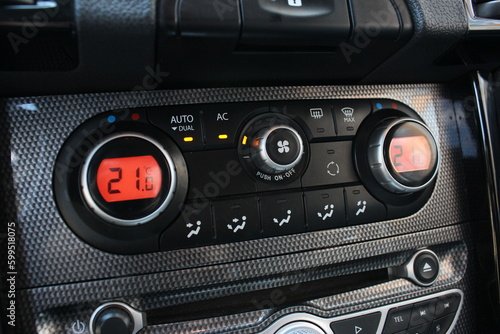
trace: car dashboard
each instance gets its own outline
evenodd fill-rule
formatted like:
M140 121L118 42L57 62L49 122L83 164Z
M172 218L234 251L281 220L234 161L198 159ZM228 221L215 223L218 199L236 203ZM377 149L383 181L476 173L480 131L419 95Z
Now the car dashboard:
M134 334L139 333L232 333L325 334L494 333L498 331L498 196L496 174L498 154L498 59L496 19L476 16L488 2L374 1L241 0L237 1L57 1L27 3L0 2L0 29L2 36L0 151L1 190L0 225L2 333ZM38 33L26 35L32 18ZM46 23L35 20L46 15Z

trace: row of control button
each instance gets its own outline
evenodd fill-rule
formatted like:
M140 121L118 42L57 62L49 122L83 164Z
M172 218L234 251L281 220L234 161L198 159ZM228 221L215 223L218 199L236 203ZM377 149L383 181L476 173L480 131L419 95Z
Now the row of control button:
M276 112L284 114L299 123L306 133L310 141L323 140L327 138L354 136L360 124L372 111L377 109L376 105L381 101L365 100L309 100L305 101L282 101L214 104L201 104L161 107L155 107L140 109L146 112L151 123L169 134L184 152L208 149L235 148L239 132L244 121L248 121L252 117L265 112ZM390 101L385 103L392 107L397 106L396 102Z
M428 300L391 309L388 314L385 326L384 325L383 334L438 334L446 333L451 325L460 304L461 296L457 293L452 293L444 296ZM376 334L381 317L380 311L368 314L343 320L333 322L329 325L335 334L361 333L368 334Z
M161 239L161 249L166 250L222 243L256 239L263 237L279 236L310 231L322 230L385 220L387 215L385 206L373 198L362 185L349 187L275 194L269 194L235 199L211 201L199 198L185 207L180 216L164 233Z
M429 334L444 334L449 332L454 321L458 316L463 295L461 291L455 289L390 305L384 306L351 314L338 316L334 318L324 318L306 313L293 313L279 319L260 334L294 334L300 332L346 334Z
M414 304L392 309L389 311L383 333L386 334L433 334L446 333L454 318L455 313L459 307L461 298L459 294L455 293Z

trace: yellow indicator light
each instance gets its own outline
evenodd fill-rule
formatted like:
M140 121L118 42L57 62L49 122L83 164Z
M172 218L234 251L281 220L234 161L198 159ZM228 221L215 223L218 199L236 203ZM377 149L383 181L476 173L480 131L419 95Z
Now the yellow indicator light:
M195 139L192 137L184 137L184 141L187 142L191 142Z
M246 136L244 136L242 140L242 144L245 145L246 145L248 137Z
M226 134L220 134L218 137L218 138L223 140L228 138L228 135Z

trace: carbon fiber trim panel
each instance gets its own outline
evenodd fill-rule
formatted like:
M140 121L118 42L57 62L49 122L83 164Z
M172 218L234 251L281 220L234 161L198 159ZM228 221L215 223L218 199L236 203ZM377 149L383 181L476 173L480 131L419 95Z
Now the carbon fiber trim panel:
M22 291L21 304L29 303L38 323L38 333L63 333L74 320L88 321L93 310L101 302L115 298L141 310L147 310L257 290L273 288L279 292L281 286L294 284L300 290L300 284L308 281L389 267L403 264L416 248L428 246L440 257L442 271L437 281L432 287L422 288L402 278L374 286L307 302L303 305L282 309L277 301L270 296L267 300L251 300L259 311L223 317L148 327L144 333L190 333L204 331L216 333L237 330L242 333L255 333L262 330L281 316L295 312L307 312L323 317L331 317L397 302L452 288L459 288L465 292L465 305L473 305L473 297L470 293L469 276L473 277L474 270L469 257L470 246L464 242L471 233L469 225L463 224L399 237L358 244L356 249L350 246L308 252L300 254L300 262L295 254L287 255L273 260L282 265L256 260L235 264L226 264L171 273L164 273L142 276L41 288ZM387 254L380 255L374 250L388 243L395 246ZM473 311L465 316L468 328L472 325ZM207 287L209 281L213 283L227 282L224 286L218 285ZM200 280L194 285L190 278ZM36 319L30 319L22 323L31 323Z
M404 280L397 280L376 286L310 302L274 313L264 307L261 311L212 319L148 327L143 333L186 333L194 331L252 333L261 329L281 315L294 311L312 312L319 315L332 316L407 299L450 288L460 288L465 294L464 308L456 328L456 333L471 333L474 323L473 269L469 243L463 243L471 234L470 226L462 223L481 219L485 214L472 210L468 203L463 157L451 95L447 86L430 84L417 85L239 88L117 93L7 99L3 106L7 120L0 124L0 142L9 144L10 159L0 159L0 171L13 177L0 190L0 197L8 199L5 219L17 223L18 300L20 333L36 331L40 333L64 333L70 331L71 322L80 319L87 322L94 308L106 300L115 299L128 303L141 311L260 289L270 288L401 264L419 247L429 247L441 257L445 264L437 284L429 288L418 287ZM72 233L61 218L53 199L52 178L55 158L64 141L79 124L97 113L118 108L196 103L313 98L389 98L401 101L417 111L435 135L439 145L442 159L434 194L422 210L408 218L331 230L185 250L129 256L114 255L100 251L86 244ZM477 138L472 127L471 141Z
M15 198L15 205L8 206L8 216L19 225L18 235L20 264L18 281L19 287L32 287L155 272L279 255L294 252L358 242L444 226L469 219L468 207L463 205L465 194L461 189L464 179L453 105L446 87L438 85L415 85L411 86L309 87L288 87L212 89L154 92L140 92L12 99L5 101L9 128L1 131L3 143L10 139L13 180L13 190L6 195ZM435 192L428 204L417 214L410 218L375 224L370 224L322 232L297 235L188 250L131 256L112 255L95 249L83 242L71 232L61 218L54 202L51 181L55 158L64 141L77 126L92 115L106 110L129 107L191 103L291 99L330 98L391 98L402 101L417 111L436 135L441 151L442 161ZM8 170L8 166L3 165L1 170Z
M446 259L442 267L447 269L432 288L420 288L404 280L397 280L371 287L312 301L303 306L291 307L274 313L269 316L263 311L244 314L241 321L237 318L231 317L221 317L214 324L214 319L208 319L189 322L168 324L146 328L144 332L149 334L178 333L186 334L201 331L208 333L230 332L235 333L256 333L263 330L268 326L286 314L304 312L323 317L331 317L346 314L418 297L451 288L466 289L464 307L455 327L454 333L474 333L475 316L474 311L474 298L471 294L472 281L474 276L474 269L467 265L467 248L462 244L451 248L442 246L431 249L436 250L441 259ZM252 314L259 321L250 321ZM219 326L223 326L222 330Z

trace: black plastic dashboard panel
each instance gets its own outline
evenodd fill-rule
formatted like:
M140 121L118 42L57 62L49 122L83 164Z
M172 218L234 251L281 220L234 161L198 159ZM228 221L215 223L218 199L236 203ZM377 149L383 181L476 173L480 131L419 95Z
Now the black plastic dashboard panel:
M333 77L338 83L357 83L399 50L411 39L413 32L413 18L404 0L379 0L368 3L364 1L339 1L323 0L315 2L303 2L301 6L292 6L286 1L225 1L213 2L204 0L199 7L198 2L161 0L158 7L157 62L162 69L169 72L169 78L162 83L161 88L196 87L213 87L215 82L226 86L241 85L296 85L313 82L317 84L330 83ZM270 74L262 77L262 73Z
M63 92L102 91L132 90L135 86L143 87L143 80L149 80L150 73L159 74L154 65L155 22L156 12L155 1L145 0L128 1L116 0L84 0L68 1L64 0L60 3L71 3L71 8L74 8L74 25L77 35L72 37L77 41L78 55L74 57L79 61L76 68L71 71L1 71L0 85L3 93L11 95L36 94L55 94ZM30 43L37 43L37 36L28 35ZM47 49L47 45L41 45L42 49ZM31 15L24 14L29 19ZM62 89L61 82L65 83ZM20 48L27 45L21 44Z
M327 316L343 314L452 288L460 288L465 294L464 308L456 328L456 333L470 333L474 322L474 293L471 287L474 271L470 223L485 219L485 213L476 211L468 205L470 195L465 189L470 183L463 166L473 164L478 171L482 169L476 141L476 129L456 118L457 110L472 118L473 110L461 109L461 103L454 105L454 100L465 102L467 95L452 96L451 87L444 85L418 84L414 85L283 87L210 89L99 94L6 99L4 103L6 122L2 122L0 134L2 142L9 143L9 159L1 159L0 171L12 176L12 184L2 187L0 195L8 200L5 218L16 223L19 303L21 321L28 332L33 332L36 323L38 332L59 333L77 319L87 320L92 310L105 300L119 299L141 310L149 310L161 307L266 287L275 287L321 277L331 277L401 264L418 248L429 247L444 260L443 273L433 287L421 288L405 280L395 280L376 286L310 302L304 306L290 307L271 315L275 309L192 322L152 326L145 333L186 332L197 329L217 332L240 329L243 334L263 329L265 325L256 325L266 318L266 325L280 315L295 311L306 311ZM62 220L54 201L52 187L52 173L56 156L65 140L77 126L92 116L107 110L125 108L181 104L313 99L348 98L390 98L406 104L415 110L437 136L442 160L434 193L425 207L411 217L326 231L310 232L289 236L160 253L127 256L115 255L100 251L88 245L74 235ZM465 159L457 124L471 134ZM307 270L315 267L321 267L312 273Z
M470 254L475 250L470 238L472 231L468 223L410 235L347 246L277 257L271 260L256 260L235 264L225 264L172 272L104 280L25 290L19 293L19 308L30 309L29 313L23 314L21 331L35 331L33 324L37 324L36 331L43 333L57 333L68 331L77 320L88 323L94 309L104 302L118 300L146 313L149 325L144 329L144 333L185 333L205 331L217 333L221 332L258 333L282 316L298 312L305 312L322 317L331 317L394 303L452 288L457 288L465 292L464 308L455 328L456 333L472 333L476 317L474 305L476 298L472 287L475 283L475 263ZM303 283L321 279L335 279L340 276L387 268L404 262L413 253L414 247L428 246L441 258L442 270L436 283L430 288L421 288L406 280L393 280L373 286L329 296L330 291L325 291L325 297L290 306L286 304L286 285L300 288ZM272 289L268 298L243 300L254 305L256 310L234 314L226 309L223 316L206 317L202 314L191 313L189 318L172 320L164 310L177 305L190 304L221 297L237 295L263 289ZM387 253L386 247L389 243L393 252ZM364 257L363 253L370 253L369 257ZM284 298L275 298L276 294Z
M462 1L443 2L428 0L393 1L397 5L407 9L400 18L413 28L413 34L403 48L406 38L397 43L385 40L367 44L354 43L353 66L346 66L346 61L341 52L300 54L289 53L285 58L275 53L266 56L261 53L243 53L236 56L237 61L231 59L234 49L206 38L186 42L183 48L179 49L181 42L174 40L168 46L163 43L166 32L159 18L166 18L171 30L176 28L175 11L169 16L165 16L158 2L147 0L128 1L116 0L77 0L75 4L75 23L78 41L78 66L71 72L37 72L1 71L0 84L3 96L11 96L131 90L135 87L143 88L145 80L149 85L177 88L189 81L198 87L211 87L223 85L261 85L318 84L337 82L357 83L361 80L366 83L442 82L453 79L469 70L466 66L438 66L435 61L467 35L467 24L465 7ZM235 6L236 1L208 1L209 5L218 4ZM181 60L193 57L193 52L200 52L195 64ZM175 8L176 1L162 1L171 8ZM231 36L237 40L239 32L237 27ZM224 70L228 65L232 66L233 72ZM229 24L238 24L238 19L234 18ZM358 55L364 61L354 61ZM199 70L191 70L194 64ZM177 71L180 67L188 71ZM222 51L227 57L220 57ZM149 81L156 77L159 81ZM173 57L175 62L168 62Z
M364 83L376 79L381 83L389 83L401 77L410 76L415 80L424 82L429 81L441 80L452 72L464 74L472 70L466 66L458 66L454 64L439 64L439 60L463 38L467 35L468 31L464 1L453 1L446 3L429 0L408 0L407 4L412 14L415 33L411 41L364 79ZM421 70L415 71L416 66Z

